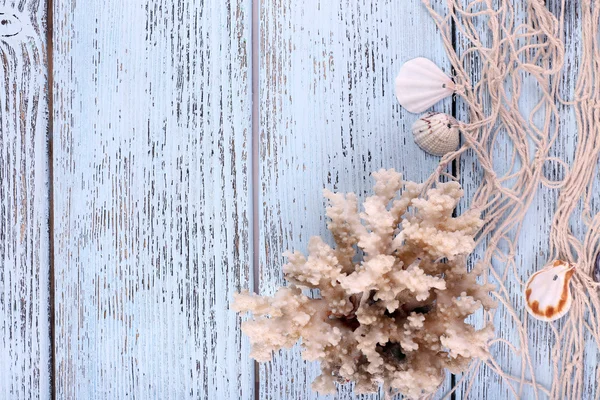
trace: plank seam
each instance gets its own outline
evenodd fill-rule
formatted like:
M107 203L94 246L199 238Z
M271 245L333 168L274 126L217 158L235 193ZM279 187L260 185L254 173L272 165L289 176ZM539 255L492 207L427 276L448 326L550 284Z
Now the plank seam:
M48 193L49 211L48 215L49 253L49 323L50 349L50 363L49 367L50 395L50 399L56 399L56 373L55 312L55 288L54 279L55 275L54 248L54 189L53 185L54 181L53 154L53 115L54 117L53 102L54 93L53 64L53 0L46 0L46 38L47 60L47 96L48 118L48 130L47 134L48 146Z
M251 59L252 113L252 149L251 153L252 165L251 191L252 217L252 260L253 280L252 285L254 293L258 293L260 286L259 281L260 277L259 262L259 183L259 159L260 155L259 142L259 98L260 94L259 77L259 39L260 35L259 26L260 22L259 5L259 0L251 0ZM259 400L260 388L260 378L259 363L254 359L254 398Z
M456 27L454 19L452 19L451 24L452 47L455 52L457 48L457 40ZM451 376L451 400L456 400L456 392L455 388L456 384L456 375L452 373ZM456 118L458 113L457 112L457 101L456 94L452 96L451 112L453 117ZM452 162L452 176L457 177L459 169L459 162L456 158ZM457 217L457 211L456 208L453 212L453 217ZM452 74L455 74L454 68L452 68ZM461 144L462 138L459 138L460 146ZM461 185L464 183L460 181Z

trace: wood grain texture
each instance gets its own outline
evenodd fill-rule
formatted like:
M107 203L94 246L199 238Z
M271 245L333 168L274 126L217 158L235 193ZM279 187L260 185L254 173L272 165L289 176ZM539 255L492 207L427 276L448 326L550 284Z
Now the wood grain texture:
M253 285L251 270L251 130L251 2L247 0L150 0L82 2L67 0L54 3L55 92L54 99L54 168L56 312L56 396L62 399L184 398L205 399L250 399L254 392L254 363L248 358L249 346L240 331L240 320L228 309L232 292Z
M418 56L427 56L449 71L439 36L425 8L417 1L336 0L305 3L289 0L260 2L260 148L260 207L258 217L260 224L260 293L270 295L283 283L281 268L284 262L282 252L287 249L305 250L310 236L323 235L331 240L327 232L322 191L324 187L337 191L356 191L362 199L373 188L370 173L383 167L403 171L406 179L420 181L428 177L440 159L426 154L414 144L410 128L418 116L409 114L399 106L395 98L393 82L402 62ZM318 365L301 361L300 347L284 350L275 355L273 361L260 366L260 399L309 399L326 398L311 391L310 384L318 373ZM340 387L336 399L353 399L351 387ZM449 112L451 103L448 99L434 110ZM377 394L358 398L384 398Z
M27 1L0 1L0 104L0 399L48 399L50 394L49 267L49 214L48 123L46 30L45 25L46 1L31 0Z
M504 399L515 398L509 386L515 383L503 380L484 363L477 362L470 367L476 367L475 372L470 371L467 376L457 375L456 399L477 399L481 398ZM544 254L538 254L547 244L547 235L544 243L539 242L545 232L539 231L544 225L535 223L536 218L545 218L548 222L546 230L549 230L551 216L541 214L544 210L538 208L535 200L525 220L528 225L522 233L521 239L538 240L527 244L527 248L532 249L527 260L523 260L523 253L515 254L516 264L520 266L526 261L533 270ZM483 172L479 166L477 157L470 149L460 158L459 169L465 196L464 201L459 204L458 212L462 213L469 207L473 196L481 183ZM507 340L518 347L521 341L512 316L504 306L500 305L495 313L493 322L496 336ZM508 346L501 342L491 347L492 356L507 373L518 374L522 369L520 354L514 354ZM502 176L507 172L506 164L514 153L512 142L505 133L500 135L493 148L493 165L498 175ZM514 273L508 273L509 279L505 284L511 291L510 302L516 310L520 321L527 314L522 304L520 284L513 279ZM473 82L478 82L481 76L482 59L472 54L466 58L466 67ZM489 45L491 34L486 34L489 30L487 18L478 18L474 23L483 43ZM468 260L470 267L485 257L489 238L484 238ZM455 49L458 55L467 51L472 46L458 31L455 35ZM469 109L459 97L457 101L456 116L458 120L470 121ZM483 326L483 313L478 313L469 318L470 322L479 329ZM530 103L525 92L521 98L522 112L528 112ZM493 267L498 271L507 270L506 264L493 259ZM521 13L517 13L517 17L521 23L524 16L522 8ZM497 285L494 279L490 277L490 282ZM489 110L489 103L483 106ZM527 395L531 395L532 391L527 391ZM508 181L507 186L514 181ZM528 279L523 274L522 279ZM487 7L480 4L480 8ZM538 89L530 87L534 91ZM505 246L502 250L507 251Z
M581 11L581 7L586 7L585 3L577 2L565 2L565 45L566 59L565 66L560 84L560 92L567 100L575 97L576 77L579 73L583 53ZM600 399L600 344L595 342L591 336L586 333L584 345L586 349L583 360L576 361L583 366L584 379L582 393L583 399ZM560 140L553 150L553 155L571 165L575 158L576 147L579 140L579 129L573 108L568 106L561 106L561 118L560 123L562 128ZM570 227L575 237L583 241L588 230L584 222L583 205L581 201L570 221ZM600 213L600 182L600 162L595 168L596 179L591 188L590 216ZM563 168L548 168L547 177L553 180L563 179L565 172ZM548 6L556 16L561 12L561 0L552 0ZM573 368L573 366L562 365L558 368ZM539 364L545 364L548 359L541 359ZM597 80L599 71L595 70ZM548 334L553 336L552 331Z

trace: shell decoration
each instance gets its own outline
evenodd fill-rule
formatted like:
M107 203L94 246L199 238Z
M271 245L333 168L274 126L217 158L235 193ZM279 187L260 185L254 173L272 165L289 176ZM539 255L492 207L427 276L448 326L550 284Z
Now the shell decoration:
M526 310L535 318L544 321L553 321L560 318L566 314L571 307L572 299L569 282L575 271L575 265L565 261L555 260L530 277L525 287Z
M460 143L460 135L458 127L458 121L451 116L443 113L431 112L418 119L413 125L412 129L414 140L419 147L425 151L433 155L442 156L447 153L456 150Z
M435 63L428 59L420 57L408 61L402 66L395 80L395 88L397 100L407 110L412 113L421 113L443 99L453 94L455 90L455 85L452 79L443 72Z

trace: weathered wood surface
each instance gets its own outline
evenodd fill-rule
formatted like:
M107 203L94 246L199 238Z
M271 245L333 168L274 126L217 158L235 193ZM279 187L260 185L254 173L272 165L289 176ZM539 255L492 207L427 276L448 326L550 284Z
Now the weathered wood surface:
M307 8L295 3L264 4L261 10L260 93L261 208L259 213L260 229L260 288L263 293L271 293L281 282L282 250L288 248L304 250L310 236L326 233L320 189L326 187L343 191L357 190L363 196L370 188L369 172L382 167L394 167L404 172L409 179L418 180L429 176L437 162L422 153L412 142L408 129L415 118L397 107L392 91L393 78L402 61L418 56L429 56L441 65L447 65L435 30L418 2L361 2L351 4L344 2L321 2L318 7ZM549 226L556 203L557 189L541 188L527 216L519 239L516 260L522 282L545 261L548 250ZM292 352L279 352L272 363L260 368L260 398L322 398L309 391L308 385L318 372L318 367L301 361L298 347ZM552 378L551 344L554 335L549 325L528 319L528 344L533 357L526 377L531 379L530 371L534 371L537 382L548 387ZM460 385L456 398L535 398L530 389L511 382L517 395L509 388L509 381L501 379L484 366L479 371L473 386ZM571 4L568 13L567 34L568 66L564 86L572 87L577 60L578 39L576 4ZM564 129L553 150L554 155L568 162L572 160L576 139L567 132L577 132L573 116L566 113L562 125ZM520 343L511 315L501 306L495 317L497 336L513 343ZM462 183L471 197L479 182L479 173L472 154L467 154L460 163ZM519 356L504 345L498 344L493 348L500 365L518 378L523 368ZM528 318L522 304L520 283L514 279L507 284L511 293L510 300L522 321ZM595 370L597 355L592 344L586 365L588 369L587 396L595 396ZM511 155L509 141L501 139L497 146L496 162L498 170L505 170ZM536 87L528 82L523 95L523 110L529 110L536 102ZM339 390L337 398L351 398L349 387ZM583 236L583 226L576 218L573 223L574 231ZM557 13L560 0L548 5ZM458 104L458 118L466 112ZM459 42L455 44L459 50L465 46ZM447 107L435 107L448 112Z
M0 399L46 399L50 397L49 262L49 198L47 78L47 56L45 23L46 1L32 0L17 2L0 0L0 267Z
M560 83L560 92L564 99L573 99L575 95L575 88L583 55L581 9L589 6L582 2L564 2L565 24L565 56L566 60ZM575 158L576 149L579 139L579 131L573 107L560 105L561 115L560 125L562 129L557 144L553 149L552 155L564 161L571 166ZM599 345L587 333L585 339L586 352L583 360L577 360L583 367L585 377L582 392L582 399L600 399L600 358ZM574 214L570 220L571 229L575 237L583 241L588 230L584 222L584 214L583 205L580 201ZM591 190L591 204L590 215L594 216L600 212L600 185L599 163L595 171L596 179ZM536 364L551 372L552 368L549 364L550 357L548 344L542 341L544 336L540 335L538 330L534 336L540 347L542 357L538 356L536 360ZM554 190L553 196L544 196L552 199L553 203L545 204L541 201L537 208L547 215L546 220L550 221L553 217L559 191ZM552 180L561 180L565 175L564 167L548 168L547 177ZM563 2L559 0L552 0L548 6L555 15L560 15ZM541 333L547 332L548 337L554 339L554 333L546 326ZM572 369L573 366L560 365L559 368L566 370ZM595 70L595 80L599 77L600 71ZM540 238L548 238L547 235ZM565 325L561 323L559 327Z
M230 0L150 0L87 2L55 1L53 8L54 83L53 156L48 155L47 61L44 20L46 4L43 0L0 1L0 11L21 21L0 25L0 275L0 399L49 398L54 387L56 398L180 398L267 399L321 399L309 387L319 368L300 359L299 346L276 354L273 362L260 366L257 375L237 317L227 309L233 291L256 286L262 294L270 294L283 283L281 269L284 249L305 250L310 236L327 234L321 190L356 191L362 198L372 190L369 173L382 167L403 171L407 179L419 181L428 177L440 159L424 154L413 142L409 127L418 116L406 113L395 101L392 81L404 60L426 55L450 72L437 30L420 1L318 0L313 2ZM521 234L516 262L523 280L544 261L548 250L549 227L558 191L542 187L532 205ZM528 319L529 341L537 381L548 386L552 378L550 353L553 333L548 325ZM515 397L505 381L483 366L473 387L460 386L455 398L509 399ZM562 84L566 95L572 89L579 51L577 3L570 2L567 21L568 72ZM51 376L49 212L53 211L55 334L54 381ZM510 316L501 308L495 315L497 336L518 343L518 336ZM480 177L469 153L460 164L462 183L471 196ZM585 396L596 398L597 350L590 344ZM500 344L494 350L502 365L518 377L522 369L520 358ZM555 156L571 162L577 137L563 133L553 150ZM520 284L511 282L511 301L524 320ZM335 399L383 399L383 395L354 396L350 387L341 387ZM566 112L561 123L565 132L577 132L574 117ZM510 154L505 142L498 142L498 168ZM572 228L579 238L584 234L584 225L575 217ZM53 199L49 199L49 162L53 163ZM252 58L256 59L254 107L252 97ZM435 107L437 111L452 112L450 100ZM524 387L520 398L535 398L530 390ZM592 212L599 212L600 196L597 192ZM553 0L548 4L556 13L561 0ZM450 375L438 397L449 391ZM257 33L254 53L252 47L252 29ZM258 129L252 133L253 117Z
M54 178L55 206L56 396L61 399L186 398L215 399L250 399L254 392L254 363L249 358L247 340L241 337L239 318L228 309L232 292L252 284L251 261L251 82L251 4L249 0L176 1L114 0L91 2L54 1Z
M284 262L282 252L287 249L305 251L310 236L327 234L322 188L338 191L355 191L363 198L372 188L371 172L384 167L404 172L406 179L421 181L430 175L440 159L424 154L413 142L410 128L417 116L408 113L397 104L393 88L395 76L404 61L419 56L429 57L450 72L440 39L426 9L417 1L374 0L348 1L316 1L308 7L302 2L287 0L278 2L261 1L260 16L260 126L259 137L260 163L259 256L260 260L259 281L261 294L272 294L283 282L281 268ZM260 399L309 399L324 398L311 391L310 384L318 374L317 364L303 362L297 345L292 351L284 350L275 355L273 361L260 367ZM352 398L351 387L342 387L337 395L339 399ZM450 100L435 107L437 111L451 112L451 104ZM376 394L360 398L384 398Z

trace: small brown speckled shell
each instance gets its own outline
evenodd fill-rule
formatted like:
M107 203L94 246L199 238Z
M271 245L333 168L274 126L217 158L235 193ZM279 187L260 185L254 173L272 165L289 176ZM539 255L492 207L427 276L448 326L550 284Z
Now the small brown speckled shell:
M433 155L442 156L449 152L454 151L459 147L460 141L460 134L458 128L458 121L451 116L443 113L431 112L423 116L414 123L412 127L415 143L423 150Z
M556 260L531 276L526 284L525 289L526 309L534 318L545 321L552 321L562 317L568 312L572 301L569 283L576 267L573 264L560 260Z

